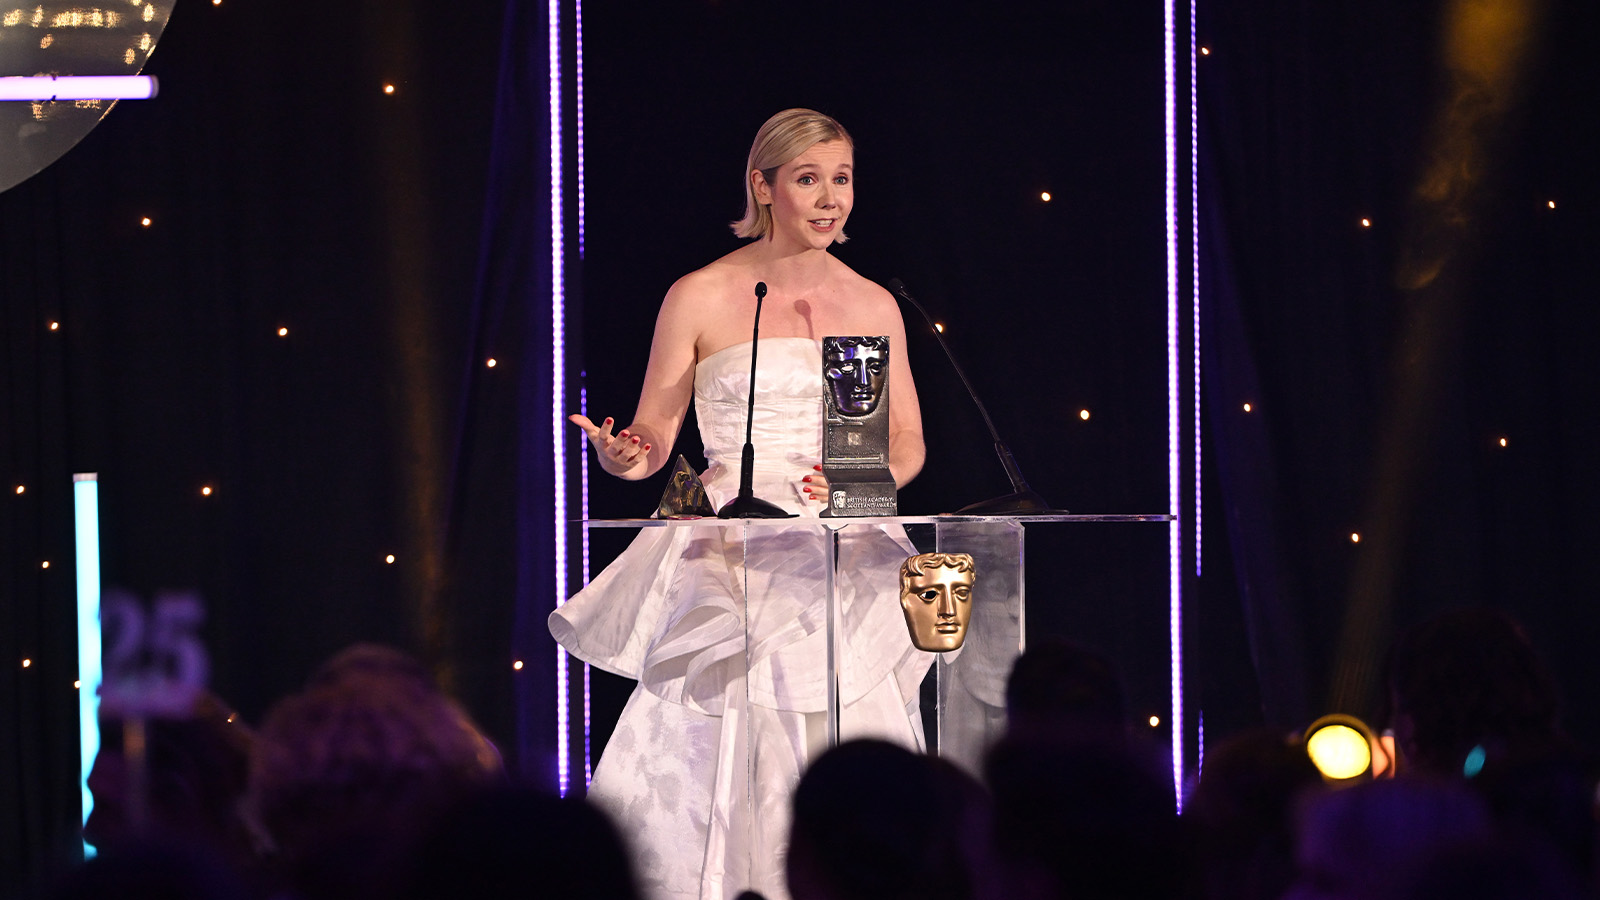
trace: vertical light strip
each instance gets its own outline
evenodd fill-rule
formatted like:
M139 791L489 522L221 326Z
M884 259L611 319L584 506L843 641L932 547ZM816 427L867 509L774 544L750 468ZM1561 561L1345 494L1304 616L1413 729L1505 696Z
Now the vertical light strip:
M1165 37L1164 50L1165 113L1165 184L1167 267L1168 449L1169 511L1175 518L1169 525L1169 633L1171 664L1171 720L1172 760L1176 804L1180 812L1183 804L1183 710L1181 618L1182 604L1182 532L1179 467L1178 328L1177 302L1180 277L1178 266L1178 222L1176 170L1176 55L1175 0L1164 0Z
M77 638L78 668L78 698L80 729L80 782L82 793L82 814L85 825L93 807L93 797L88 785L88 778L100 746L98 719L99 691L102 679L102 639L100 617L100 598L101 584L98 512L98 486L96 473L73 474L73 489L76 561ZM85 843L85 858L95 856L94 848Z
M580 261L585 257L585 152L584 107L583 39L582 0L574 0L575 62L575 86L576 120L575 125L577 162L577 208L578 254Z
M590 530L587 523L590 517L589 494L589 456L585 438L579 440L578 457L580 461L581 506L581 516L584 523L581 530L582 540L582 584L587 587L591 577ZM592 716L592 669L586 662L583 667L584 679L583 708L584 736L584 769L586 790L592 783L592 745L591 738ZM580 373L580 414L588 417L586 378L586 371Z
M1190 124L1191 246L1191 273L1193 320L1193 365L1194 517L1192 530L1196 579L1202 575L1202 457L1201 316L1198 190L1198 133L1196 0L1190 0L1189 21Z
M582 0L574 0L576 137L578 255L581 262L585 254L586 208L583 40ZM592 669L586 662L583 667L584 782L586 790L592 782L592 743L591 739L592 717ZM586 441L578 441L578 452L581 463L581 515L585 524L589 518L589 474ZM590 549L589 530L586 523L582 530L582 583L586 586L590 579ZM587 397L585 384L580 401L582 414L587 416Z
M560 27L559 0L548 0L549 120L550 177L552 396L552 426L554 521L555 604L558 608L564 604L567 594L566 456L564 315L562 147ZM569 740L568 657L563 647L556 650L557 700L557 778L559 795L566 796L569 785Z

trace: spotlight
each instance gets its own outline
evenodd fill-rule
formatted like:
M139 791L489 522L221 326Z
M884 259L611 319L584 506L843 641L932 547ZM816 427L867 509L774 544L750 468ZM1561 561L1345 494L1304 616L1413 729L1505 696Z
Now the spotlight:
M1327 783L1334 785L1343 785L1369 780L1374 776L1374 748L1377 743L1370 728L1358 718L1342 714L1331 714L1319 718L1306 729L1303 740L1308 755Z

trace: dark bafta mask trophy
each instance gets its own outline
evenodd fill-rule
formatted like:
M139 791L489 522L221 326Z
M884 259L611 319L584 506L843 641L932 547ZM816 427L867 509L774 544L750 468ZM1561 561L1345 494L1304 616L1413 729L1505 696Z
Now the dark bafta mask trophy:
M910 557L902 564L900 600L913 645L922 651L945 652L959 649L964 641L971 617L973 587L976 574L975 562L971 555L960 553L926 553Z
M823 364L825 384L825 429L822 467L831 492L824 517L895 515L897 511L897 492L889 467L889 339L885 336L832 336L823 338Z

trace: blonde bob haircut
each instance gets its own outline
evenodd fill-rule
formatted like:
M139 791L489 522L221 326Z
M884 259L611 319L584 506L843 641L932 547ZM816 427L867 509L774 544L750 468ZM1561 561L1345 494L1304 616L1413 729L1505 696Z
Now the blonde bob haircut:
M761 126L752 145L744 172L745 212L741 219L729 224L739 238L764 238L770 233L772 226L771 207L756 201L751 176L753 172L760 171L769 185L775 181L778 168L796 158L816 143L841 139L853 148L853 140L843 126L830 116L809 109L793 108L776 113ZM847 238L842 231L835 240L842 244Z

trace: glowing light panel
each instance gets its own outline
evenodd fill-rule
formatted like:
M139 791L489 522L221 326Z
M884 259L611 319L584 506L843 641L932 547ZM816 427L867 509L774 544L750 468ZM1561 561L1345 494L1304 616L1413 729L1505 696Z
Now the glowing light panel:
M8 76L0 78L0 100L46 102L50 101L83 100L150 99L158 94L158 80L152 76L46 76L30 77Z
M547 8L548 26L550 186L552 391L552 432L555 604L559 608L566 600L568 551L566 532L566 459L565 382L563 237L561 119L560 17L558 0L549 0ZM566 796L569 785L569 752L568 655L563 647L556 650L557 708L557 772L558 794Z
M98 513L98 486L96 473L79 473L73 475L74 524L75 528L78 659L78 695L80 730L80 775L83 821L85 825L93 808L93 797L88 786L88 778L100 746L98 719L99 690L102 679L102 639L100 619L100 593L101 585ZM96 855L93 846L84 843L86 858Z

